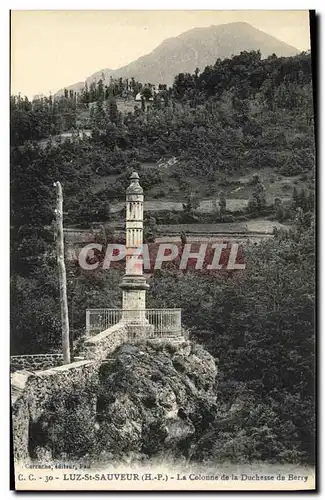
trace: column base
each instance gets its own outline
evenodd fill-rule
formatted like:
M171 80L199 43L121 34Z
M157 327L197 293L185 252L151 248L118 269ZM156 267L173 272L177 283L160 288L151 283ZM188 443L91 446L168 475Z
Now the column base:
M148 323L146 324L127 324L128 338L131 340L149 339L153 337L154 335L154 326Z

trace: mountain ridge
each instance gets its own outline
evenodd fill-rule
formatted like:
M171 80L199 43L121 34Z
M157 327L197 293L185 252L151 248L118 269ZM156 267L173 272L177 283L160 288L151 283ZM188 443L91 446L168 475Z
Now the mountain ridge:
M202 71L206 66L214 64L217 58L223 59L240 53L245 50L260 50L263 58L275 53L278 57L295 55L299 53L298 49L245 22L235 22L218 25L212 25L208 27L196 27L182 33L175 37L167 38L149 53L141 56L137 59L117 69L104 68L91 74L85 81L65 87L68 90L80 91L86 82L88 86L93 82L97 82L104 74L104 84L111 77L135 78L143 83L164 83L171 86L175 75L184 72L194 72L197 66ZM61 95L65 89L61 89L54 95Z

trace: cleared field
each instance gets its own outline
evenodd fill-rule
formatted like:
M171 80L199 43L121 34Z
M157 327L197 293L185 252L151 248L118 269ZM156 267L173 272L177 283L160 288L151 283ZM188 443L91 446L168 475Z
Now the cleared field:
M193 234L200 233L208 234L213 233L244 233L248 232L246 223L228 223L206 224L201 224L181 224L161 225L157 225L158 233L170 234L175 233L179 234L181 232L189 233Z
M66 139L76 138L83 139L89 137L91 137L92 133L92 130L87 129L83 129L78 131L64 132L61 134L56 135L51 137L53 143L58 143L59 141L63 141ZM43 149L45 148L48 143L50 139L51 138L48 138L38 141L38 145Z
M232 212L246 208L249 199L254 191L253 179L254 175L258 175L265 188L267 203L272 206L277 197L285 204L291 201L294 186L299 189L306 187L306 180L302 180L300 176L288 177L276 173L271 169L253 170L248 174L240 176L226 176L220 172L216 172L214 182L208 182L201 179L188 177L180 182L174 178L174 172L180 167L177 158L175 164L162 167L164 164L163 159L159 162L150 162L142 163L140 176L144 176L147 168L159 170L162 176L162 182L155 185L145 192L145 210L150 211L173 210L182 211L186 193L192 193L199 202L198 211L207 213L214 211L214 201L218 201L221 189L225 193L227 204L227 210ZM95 192L115 182L119 176L108 175L101 178L96 184ZM119 211L122 205L120 201L116 200L112 202L112 212Z
M273 232L273 228L276 227L279 231L279 229L283 229L288 230L290 227L290 225L280 223L280 222L276 221L272 221L265 219L260 218L262 219L252 219L246 222L246 225L249 232L256 233L271 233Z
M283 200L288 197L288 195L292 193L294 186L299 188L303 187L305 183L299 175L288 177L289 176L284 176L275 172L270 168L263 168L265 169L253 171L249 174L240 176L236 179L241 185L230 192L233 197L245 197L249 198L252 192L253 188L251 181L254 175L258 175L266 190L267 198L274 200L277 197Z
M144 202L144 211L159 211L168 210L183 211L183 203L181 202L169 200L149 200ZM232 211L242 210L247 207L248 199L227 198L227 210ZM207 199L201 201L197 210L202 213L209 213L213 211L214 207L213 203L215 199ZM124 208L125 204L122 200L121 202L112 202L111 207L111 212L115 213L119 211ZM286 203L290 201L290 197L282 197L282 202ZM270 204L274 202L274 199L268 197L267 202Z
M266 219L259 218L257 219L252 219L246 222L240 223L227 223L205 224L196 223L190 224L166 225L158 225L157 228L159 234L171 234L176 233L180 234L183 230L187 234L226 234L251 233L272 234L275 226L278 229L289 229L289 225L284 225L277 221L273 221Z
M134 112L134 108L136 104L140 109L141 105L141 102L134 101L136 100L134 99L127 100L125 99L117 99L116 101L118 108L119 111L123 113Z
M150 200L144 202L144 210L150 212L165 210L175 210L179 212L183 210L183 203L179 201L165 200ZM232 211L241 209L247 206L247 200L243 199L227 199L227 208ZM200 212L212 212L213 208L213 200L211 199L209 200L202 200L197 210ZM117 212L124 207L124 202L116 202L118 203L113 203L111 208L112 212Z

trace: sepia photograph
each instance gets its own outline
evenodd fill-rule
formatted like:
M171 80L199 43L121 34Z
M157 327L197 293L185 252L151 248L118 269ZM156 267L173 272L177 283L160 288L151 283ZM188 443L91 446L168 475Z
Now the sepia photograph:
M10 10L10 394L12 489L19 491L308 491L316 489L316 230L316 65L317 26L315 10L57 10Z

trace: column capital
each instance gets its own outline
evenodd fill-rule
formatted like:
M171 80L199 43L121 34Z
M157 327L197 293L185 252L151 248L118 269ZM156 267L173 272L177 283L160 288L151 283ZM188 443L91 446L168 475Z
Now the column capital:
M133 195L143 194L143 188L140 186L139 181L139 176L137 172L133 172L130 178L131 182L129 186L126 191L126 194L129 195Z

